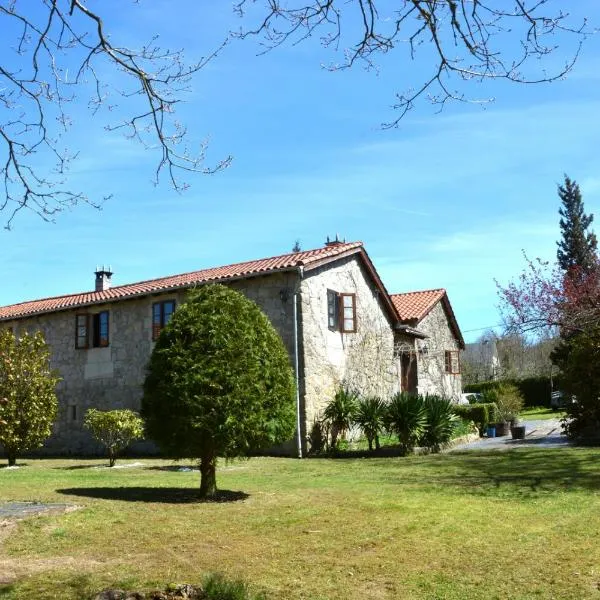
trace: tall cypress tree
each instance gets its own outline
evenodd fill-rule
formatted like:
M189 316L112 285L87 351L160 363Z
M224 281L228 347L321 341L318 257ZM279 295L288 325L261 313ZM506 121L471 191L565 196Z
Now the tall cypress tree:
M593 231L587 231L593 220L593 214L587 215L584 211L584 205L578 184L565 175L564 185L558 185L558 194L562 203L559 213L561 217L560 226L562 238L558 243L557 257L559 266L566 272L570 271L573 267L578 267L586 271L592 268L596 261L597 239Z

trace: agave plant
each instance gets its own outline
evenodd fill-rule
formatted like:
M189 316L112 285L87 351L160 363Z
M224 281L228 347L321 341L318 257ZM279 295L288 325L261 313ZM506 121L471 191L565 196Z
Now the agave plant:
M403 456L412 452L419 439L425 434L427 423L426 411L422 397L414 394L410 394L406 392L402 392L394 395L391 399L390 403L387 408L386 425L389 430L397 435L399 440Z
M335 450L337 448L338 438L343 437L353 424L357 413L358 405L358 399L357 394L345 387L341 387L336 393L334 397L325 408L323 415L325 422L329 425L331 433L331 448Z
M373 450L373 442L375 442L375 448L380 449L379 435L384 427L384 418L386 414L386 406L382 399L375 396L364 398L359 403L355 419L355 423L361 428L368 441L369 450Z
M450 441L454 430L457 417L453 409L453 405L450 400L434 395L429 395L425 397L423 404L425 408L427 425L426 429L419 442L425 446L432 452L439 452L442 445Z

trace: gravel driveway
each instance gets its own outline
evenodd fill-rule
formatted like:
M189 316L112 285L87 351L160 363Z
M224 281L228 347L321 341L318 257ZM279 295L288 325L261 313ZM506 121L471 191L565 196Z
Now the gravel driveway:
M507 436L492 438L482 438L473 442L462 444L454 447L451 451L480 450L505 450L517 447L528 446L557 447L570 445L565 436L561 435L561 430L560 419L550 419L546 420L539 420L521 421L520 424L526 426L526 436L524 440L513 440L510 434Z

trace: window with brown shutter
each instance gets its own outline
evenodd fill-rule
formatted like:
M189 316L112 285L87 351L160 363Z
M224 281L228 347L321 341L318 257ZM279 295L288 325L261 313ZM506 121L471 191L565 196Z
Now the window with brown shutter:
M445 372L449 374L460 374L460 366L459 351L455 350L450 351L445 351Z
M335 331L338 329L340 313L339 304L339 296L337 292L332 290L327 289L327 304L328 324L328 328L333 331Z
M81 349L86 349L92 347L107 347L109 344L109 311L103 311L95 314L76 314L76 348Z
M342 293L340 296L340 311L341 331L344 333L352 333L356 332L356 295L353 293Z

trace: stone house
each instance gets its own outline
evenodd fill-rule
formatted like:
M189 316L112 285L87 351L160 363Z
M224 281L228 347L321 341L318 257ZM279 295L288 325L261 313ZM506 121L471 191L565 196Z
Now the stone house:
M426 337L422 339L403 339L400 331L396 333L397 353L400 357L402 374L401 385L403 390L425 394L437 394L458 401L462 391L460 352L465 349L465 343L447 294L443 288L390 295L401 323L416 329Z
M104 410L119 408L140 409L145 370L156 339L178 305L184 302L189 289L210 282L218 282L239 290L259 305L281 335L296 373L299 437L286 449L290 453L305 453L312 426L339 386L348 385L364 394L375 394L386 397L400 389L407 375L402 373L402 355L397 352L398 340L413 349L412 356L418 356L429 338L408 320L402 319L362 244L334 241L321 248L119 286L111 286L112 273L104 268L97 270L94 291L25 302L0 308L0 327L11 327L15 333L41 330L51 349L52 365L63 377L58 389L60 408L54 433L42 450L47 453L62 454L95 453L98 448L82 425L85 412L92 407ZM430 328L436 324L430 318L424 325Z

